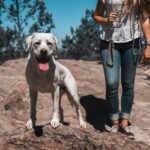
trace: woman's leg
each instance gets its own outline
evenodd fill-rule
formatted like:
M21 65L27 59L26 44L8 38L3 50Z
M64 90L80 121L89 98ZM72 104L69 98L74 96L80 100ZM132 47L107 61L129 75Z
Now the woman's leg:
M121 110L122 108L121 114L121 118L124 119L124 122L127 122L129 118L130 116L131 111L133 103L134 95L134 84L135 76L136 72L137 64L135 61L138 56L134 56L131 48L127 49L126 49L123 51L122 52L121 72L121 78L123 93L122 93ZM125 121L126 119L127 121Z
M119 119L119 106L118 93L119 81L120 65L121 60L120 53L119 51L115 49L114 52L114 63L112 67L108 65L107 65L106 61L107 55L107 49L102 49L101 52L102 59L104 71L106 84L106 96L108 107L109 115L111 120L114 121Z

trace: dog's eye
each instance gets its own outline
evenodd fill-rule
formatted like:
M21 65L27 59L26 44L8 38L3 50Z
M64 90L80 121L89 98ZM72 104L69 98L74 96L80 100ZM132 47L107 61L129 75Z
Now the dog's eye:
M52 43L51 42L47 42L48 45L51 46L52 46Z
M40 44L39 40L38 42L33 43L36 45L40 45Z

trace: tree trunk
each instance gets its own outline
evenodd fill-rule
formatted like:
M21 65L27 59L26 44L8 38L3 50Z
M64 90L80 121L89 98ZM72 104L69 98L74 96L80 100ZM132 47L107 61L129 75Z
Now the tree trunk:
M17 14L17 26L18 30L17 41L17 46L19 51L20 49L20 57L23 58L24 56L24 52L22 44L23 39L22 41L22 39L21 32L22 34L21 30L21 26L20 17L20 9L19 2L20 1L16 0L16 4Z

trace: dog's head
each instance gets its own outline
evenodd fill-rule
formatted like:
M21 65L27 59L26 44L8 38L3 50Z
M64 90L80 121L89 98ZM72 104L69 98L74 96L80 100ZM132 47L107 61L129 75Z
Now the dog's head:
M51 33L35 33L30 36L26 38L26 41L28 45L28 47L30 51L30 53L31 53L35 56L37 63L38 61L39 67L40 69L44 71L45 69L45 72L48 68L49 70L48 64L50 60L52 55L57 51L57 47L58 41L56 37Z

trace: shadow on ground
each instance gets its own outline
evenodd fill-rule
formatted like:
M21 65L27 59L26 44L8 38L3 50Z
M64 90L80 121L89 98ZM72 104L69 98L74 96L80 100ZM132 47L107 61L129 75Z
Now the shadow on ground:
M105 124L110 125L110 121L107 110L106 100L99 98L96 97L92 95L86 95L88 96L83 96L80 98L80 102L81 104L84 108L86 112L86 121L92 125L96 130L100 130L101 132L105 131Z

